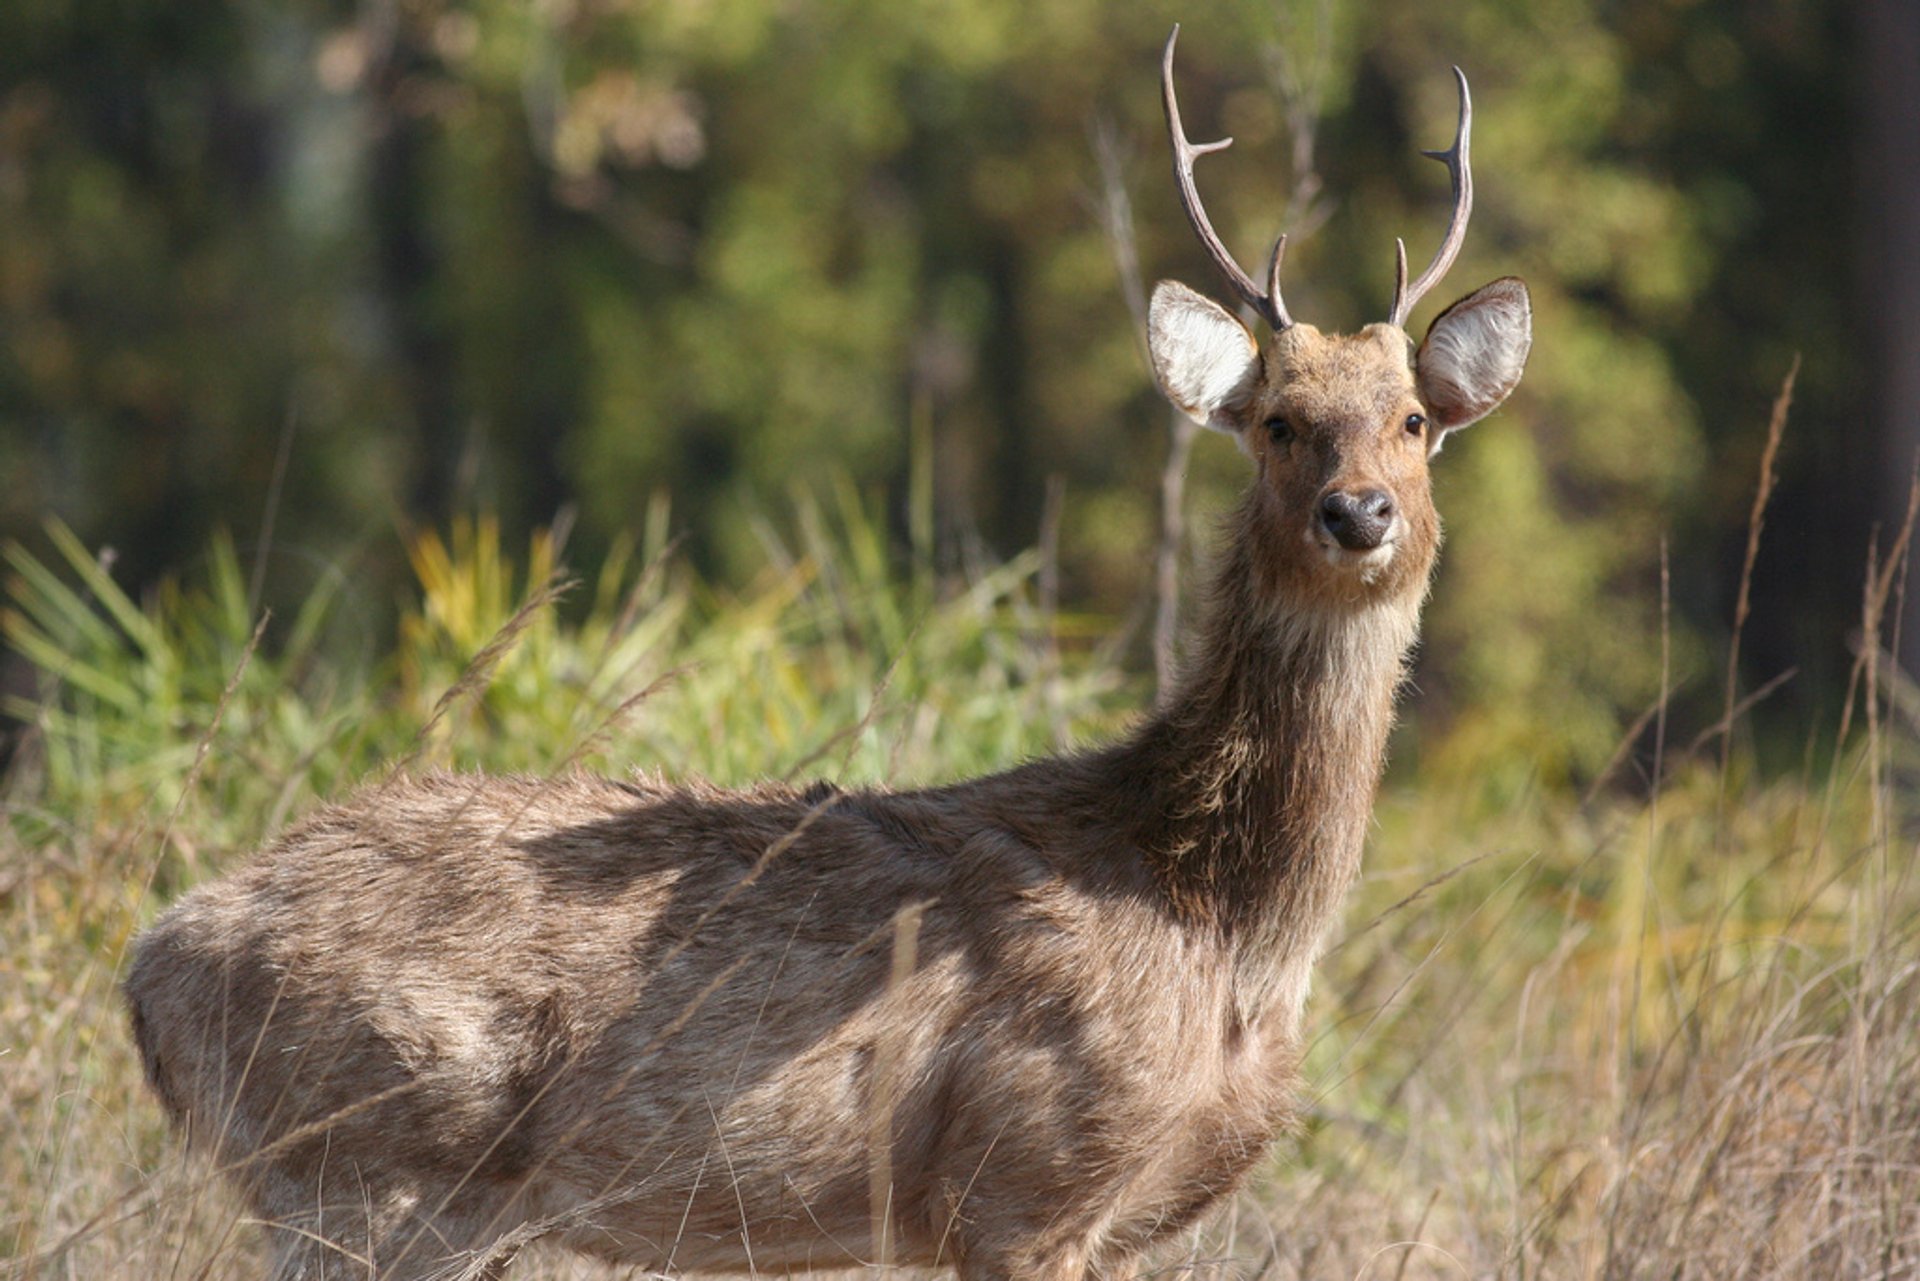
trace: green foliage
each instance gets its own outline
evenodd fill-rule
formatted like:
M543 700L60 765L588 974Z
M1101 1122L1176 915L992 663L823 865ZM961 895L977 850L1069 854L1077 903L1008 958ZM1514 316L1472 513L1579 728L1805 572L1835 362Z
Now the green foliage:
M53 521L46 530L63 560L59 571L40 562L15 543L6 547L11 603L1 616L9 643L38 667L45 678L43 698L13 698L6 709L37 731L25 752L42 773L39 803L25 821L90 821L98 826L75 837L95 837L131 821L130 805L150 807L179 794L191 775L200 783L198 798L212 814L285 814L289 787L332 784L350 763L340 750L363 695L359 687L339 688L313 644L339 583L331 579L307 601L267 654L257 648L246 586L229 539L214 540L207 582L187 590L169 583L146 608L137 604L65 526ZM228 768L193 774L203 747L219 754ZM235 835L215 822L207 826L216 840Z
M51 567L11 544L6 638L42 672L42 693L8 708L34 727L27 755L40 777L16 821L37 833L56 816L89 818L92 839L134 825L172 834L217 863L264 838L295 812L391 765L530 771L633 768L727 782L803 773L854 782L940 779L990 770L1115 726L1122 684L1107 664L1061 658L1052 629L1075 624L1041 611L1032 554L944 585L925 561L909 567L904 589L871 506L844 480L825 503L800 492L789 538L760 521L768 561L745 592L710 586L670 555L665 504L656 505L641 549L617 548L588 586L566 579L553 533L536 530L523 560L504 552L498 522L486 517L414 537L409 552L417 582L391 655L375 667L345 667L316 648L343 578L329 578L285 628L264 628L257 644L241 567L228 539L216 539L204 583L164 585L145 606L135 602L63 524L47 528L62 563Z
M1538 303L1536 359L1515 402L1441 460L1454 553L1428 634L1429 732L1515 746L1562 772L1592 771L1659 681L1641 636L1657 616L1658 547L1666 534L1682 581L1711 581L1745 486L1702 483L1706 442L1748 437L1791 347L1808 348L1804 402L1847 416L1849 323L1830 301L1836 265L1818 192L1839 188L1832 3L1752 15L1739 3L1286 0L1183 13L1174 6L884 0L586 5L426 0L394 10L247 4L204 13L133 0L108 24L81 6L16 5L0 15L0 146L22 180L0 182L7 333L0 386L0 529L28 539L47 510L120 552L130 581L151 583L199 553L211 528L251 529L288 444L277 544L332 561L384 524L439 524L475 506L499 513L513 541L572 506L580 550L597 558L632 535L636 494L671 491L692 561L720 581L741 584L760 562L752 515L763 496L848 471L863 489L900 488L912 422L930 424L937 547L1031 543L1050 475L1068 482L1062 551L1066 595L1116 613L1138 592L1165 436L1098 206L1125 197L1143 272L1213 286L1166 182L1155 56L1174 19L1185 18L1180 71L1194 130L1238 138L1201 176L1224 237L1251 262L1280 227L1293 229L1288 295L1303 318L1346 328L1382 313L1395 235L1421 260L1441 230L1443 184L1416 148L1442 140L1452 112L1449 60L1473 76L1479 199L1464 257L1433 306L1497 274L1524 273ZM1239 463L1214 442L1200 452L1196 505L1222 507ZM1680 599L1681 635L1721 626L1713 591ZM1832 565L1800 587L1850 608ZM1539 707L1568 709L1549 741L1523 729ZM403 563L366 564L380 595L401 590ZM304 593L272 574L266 595L284 614ZM1119 140L1103 171L1093 136Z

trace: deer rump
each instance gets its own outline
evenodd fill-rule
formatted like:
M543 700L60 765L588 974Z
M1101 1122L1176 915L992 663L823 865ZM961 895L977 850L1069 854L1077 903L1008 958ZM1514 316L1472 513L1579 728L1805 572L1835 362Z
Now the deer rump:
M395 781L312 816L249 866L186 897L140 939L126 988L147 1073L171 1113L232 1172L288 1258L320 1241L387 1276L555 1233L571 1248L656 1270L792 1269L872 1262L959 1266L967 1275L1081 1271L1127 1257L1192 1221L1236 1185L1282 1123L1296 1054L1293 1029L1244 1021L1234 1002L1232 953L1221 933L1178 920L1106 799L1062 781L1053 761L1042 794L1027 770L918 793L671 788L647 782L447 776Z

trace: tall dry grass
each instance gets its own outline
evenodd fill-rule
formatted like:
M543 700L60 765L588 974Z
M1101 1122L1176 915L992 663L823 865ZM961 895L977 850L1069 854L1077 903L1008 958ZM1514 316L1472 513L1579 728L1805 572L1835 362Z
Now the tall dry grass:
M1682 742L1661 697L1589 796L1547 785L1480 786L1513 766L1435 753L1385 796L1358 899L1318 978L1307 1121L1223 1216L1162 1260L1168 1270L1251 1278L1888 1278L1920 1276L1920 885L1913 842L1914 692L1882 652L1906 566L1911 519L1867 565L1856 678L1835 737L1813 738L1798 776L1760 775L1740 742L1738 685L1730 683L1723 724ZM207 583L136 604L70 539L56 569L14 551L10 631L49 673L0 832L0 1255L6 1275L39 1278L238 1278L259 1275L256 1232L205 1162L184 1157L143 1088L113 989L128 937L167 897L234 862L315 798L380 769L446 763L538 770L642 764L729 780L800 773L912 783L971 773L1116 730L1146 693L1091 642L1094 621L1055 615L1034 558L943 586L920 555L900 570L866 507L845 495L801 510L797 540L768 537L768 574L741 594L721 594L674 566L659 532L557 607L551 597L561 548L541 539L518 566L483 524L414 547L421 588L392 659L367 672L329 666L318 616L258 633L239 557L217 548ZM532 1278L608 1276L606 1269L536 1252L514 1274Z

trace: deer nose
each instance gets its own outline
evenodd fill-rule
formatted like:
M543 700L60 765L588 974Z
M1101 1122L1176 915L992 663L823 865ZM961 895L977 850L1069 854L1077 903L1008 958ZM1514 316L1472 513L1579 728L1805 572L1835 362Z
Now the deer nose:
M1381 546L1390 531L1395 513L1391 496L1382 489L1372 488L1356 492L1334 491L1324 496L1320 509L1321 526L1349 551L1367 551Z

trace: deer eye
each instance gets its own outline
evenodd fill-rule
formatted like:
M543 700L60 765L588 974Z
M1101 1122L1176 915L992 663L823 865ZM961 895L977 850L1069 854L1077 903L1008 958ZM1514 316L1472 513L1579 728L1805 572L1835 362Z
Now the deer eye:
M1284 444L1291 440L1293 435L1293 428L1286 418L1276 415L1268 419L1265 425L1273 442L1277 444Z
M1417 437L1422 435L1427 421L1424 415L1417 413L1412 413L1404 420L1404 427L1410 435Z

